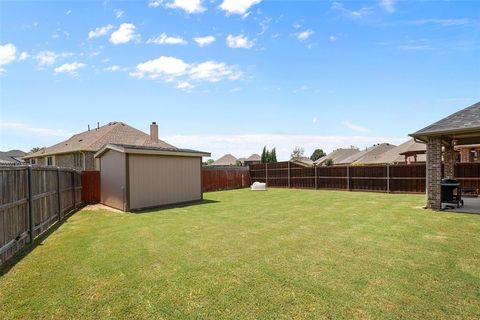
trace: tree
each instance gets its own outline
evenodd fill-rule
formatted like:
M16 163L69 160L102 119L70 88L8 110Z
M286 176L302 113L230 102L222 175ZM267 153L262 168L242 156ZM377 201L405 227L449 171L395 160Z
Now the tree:
M291 155L291 159L296 159L300 158L304 156L304 149L298 146L296 146L293 151Z
M244 166L243 165L241 161L239 160L237 160L235 164L235 166L240 167Z
M275 147L271 150L270 155L271 161L269 162L275 163L277 162L276 151Z
M205 162L203 163L206 165L210 165L215 161L213 159L209 159Z
M313 161L315 161L327 155L326 154L322 149L315 149L315 150L312 154L310 158Z
M324 165L327 166L332 166L334 164L332 159L330 158L329 158L325 160Z
M261 162L263 163L267 163L267 153L266 146L264 146L261 156Z
M45 149L45 147L33 147L30 151L30 153L34 153L43 149Z

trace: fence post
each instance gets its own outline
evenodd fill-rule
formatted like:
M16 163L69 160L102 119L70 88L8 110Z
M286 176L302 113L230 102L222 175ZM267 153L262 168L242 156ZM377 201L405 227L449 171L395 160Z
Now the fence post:
M265 181L267 188L268 186L268 163L265 163L265 175L266 179L265 177L266 183Z
M60 221L62 217L61 218L62 213L61 206L61 198L60 181L60 169L61 168L57 167L57 197L58 215L58 220Z
M347 165L347 191L350 191L350 166Z
M32 193L32 169L31 165L28 166L27 177L28 198L28 205L29 223L29 227L30 243L33 243L34 237L34 228L33 213L32 202L33 204Z
M317 166L315 166L314 169L314 175L315 183L315 187L316 191L318 189L317 178Z
M76 196L75 181L75 177L74 172L72 169L71 174L72 187L73 195L73 209L76 209Z
M390 166L388 163L386 167L387 173L387 192L390 193Z
M288 170L287 168L288 172L288 188L291 188L291 180L290 165L290 161L288 161Z

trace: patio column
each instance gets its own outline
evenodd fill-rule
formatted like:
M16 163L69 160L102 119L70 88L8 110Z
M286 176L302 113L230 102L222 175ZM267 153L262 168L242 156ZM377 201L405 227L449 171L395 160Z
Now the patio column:
M455 158L455 153L453 145L451 143L447 146L445 146L444 159L445 168L444 169L444 177L449 178L454 178Z
M442 176L442 142L440 138L429 138L427 145L427 208L435 210L441 210L441 185L440 187Z

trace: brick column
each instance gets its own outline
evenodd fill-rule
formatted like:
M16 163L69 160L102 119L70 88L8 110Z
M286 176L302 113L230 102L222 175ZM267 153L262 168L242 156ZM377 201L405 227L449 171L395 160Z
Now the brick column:
M440 185L442 177L442 144L441 139L437 138L429 138L427 145L427 208L437 210L441 210L441 189Z
M449 144L451 145L449 145L445 147L444 158L444 163L445 167L444 172L444 177L447 178L447 177L454 178L455 158L455 153L453 145Z

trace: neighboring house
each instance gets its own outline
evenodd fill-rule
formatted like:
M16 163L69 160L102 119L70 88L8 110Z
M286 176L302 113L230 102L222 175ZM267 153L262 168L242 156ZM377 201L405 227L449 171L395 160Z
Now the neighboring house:
M175 147L159 139L158 138L158 126L154 121L150 126L150 135L121 122L111 122L107 124L75 135L64 141L31 154L26 155L24 159L31 164L33 164L71 168L78 170L99 170L99 164L94 158L94 154L107 144L120 144L140 146L148 146L164 148L176 149Z
M296 158L292 158L290 161L306 167L310 167L314 165L314 161L307 157L300 157Z
M260 164L261 162L261 156L257 154L253 154L250 156L241 163L245 166L247 166L255 164Z
M385 152L386 153L381 154L379 158L375 159L371 164L403 164L422 163L426 163L426 144L417 142L413 139L411 139L406 142Z
M26 162L22 159L27 153L24 152L20 150L12 150L4 152L0 151L0 165L20 165L25 163Z
M226 154L209 165L212 166L235 166L237 163L237 158L230 154Z
M480 144L469 144L471 145L455 146L455 150L459 155L459 159L458 159L460 163L479 163L480 161Z
M359 165L374 164L383 154L397 146L386 143L380 143L382 144L377 144L365 150L359 152L343 160L337 164L350 165Z
M331 159L334 165L343 163L344 160L360 152L360 150L356 148L352 148L344 149L340 148L340 149L335 150L329 154L319 159L314 162L316 166L320 166L324 165L327 160L327 159Z

